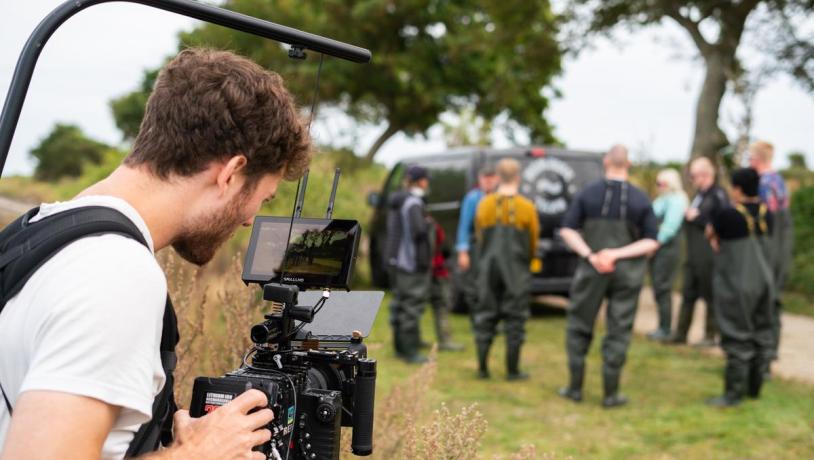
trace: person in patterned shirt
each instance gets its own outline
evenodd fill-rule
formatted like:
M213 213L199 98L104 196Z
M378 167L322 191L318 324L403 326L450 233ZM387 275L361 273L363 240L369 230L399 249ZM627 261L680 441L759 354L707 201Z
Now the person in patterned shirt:
M759 197L773 215L775 220L775 228L770 241L772 260L769 261L774 277L776 292L774 310L774 342L766 362L777 359L780 338L782 305L781 298L783 286L789 274L793 251L793 223L790 208L790 197L783 177L771 167L774 155L774 148L771 143L759 140L749 146L749 165L760 174ZM770 372L767 365L766 373Z

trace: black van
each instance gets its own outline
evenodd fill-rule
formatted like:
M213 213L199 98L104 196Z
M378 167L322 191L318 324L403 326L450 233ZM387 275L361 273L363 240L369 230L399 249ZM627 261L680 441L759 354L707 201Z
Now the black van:
M427 199L427 209L444 229L452 256L447 260L452 272L453 297L456 303L456 310L462 310L462 296L458 295L454 251L461 200L468 191L477 186L477 172L484 163L493 163L508 156L520 160L522 167L521 193L534 201L539 213L541 227L538 255L543 261L543 271L533 276L531 290L533 295L567 295L577 262L577 256L565 246L557 232L562 218L573 196L587 183L600 179L603 175L602 153L575 151L552 147L532 147L501 149L477 148L464 148L431 155L410 158L395 165L388 176L381 193L370 193L368 203L375 208L370 228L370 264L374 283L381 288L388 287L387 272L382 255L384 250L386 226L386 206L390 194L402 187L404 171L409 164L419 164L431 170L430 190Z

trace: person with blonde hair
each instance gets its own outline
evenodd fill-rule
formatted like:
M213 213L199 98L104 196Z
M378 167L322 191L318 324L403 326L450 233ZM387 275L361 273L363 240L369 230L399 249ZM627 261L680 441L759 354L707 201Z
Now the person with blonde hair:
M760 200L774 216L775 226L769 241L772 256L769 262L773 273L776 292L773 312L774 318L773 336L774 340L773 345L770 349L765 371L768 373L770 361L777 359L780 338L782 305L781 296L785 282L788 277L793 253L793 223L790 208L790 196L782 176L771 167L774 155L774 148L771 143L759 140L749 146L749 158L750 166L760 175L759 192Z
M535 258L540 226L536 207L529 199L520 195L520 163L513 159L501 159L495 167L500 182L495 193L491 193L481 200L476 211L475 226L478 258L476 271L478 292L478 302L472 317L477 350L479 378L489 378L488 361L489 350L497 331L497 323L503 320L506 339L507 380L522 380L529 376L519 369L520 351L525 339L525 323L530 314L530 296L531 270L539 271L539 260Z
M653 203L653 211L659 223L657 240L661 246L650 260L649 265L652 287L658 310L658 327L655 331L648 334L649 338L659 341L667 340L671 334L672 306L672 288L677 270L680 257L680 232L688 203L687 195L683 188L681 177L677 170L670 168L659 171L656 181L659 195Z

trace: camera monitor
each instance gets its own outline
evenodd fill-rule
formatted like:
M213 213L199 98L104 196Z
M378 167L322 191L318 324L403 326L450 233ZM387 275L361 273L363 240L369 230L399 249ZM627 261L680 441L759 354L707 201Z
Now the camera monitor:
M349 289L361 230L356 220L297 218L293 220L289 217L256 216L244 265L242 278L245 283L253 283L264 284L272 282L296 285L302 289L317 288Z

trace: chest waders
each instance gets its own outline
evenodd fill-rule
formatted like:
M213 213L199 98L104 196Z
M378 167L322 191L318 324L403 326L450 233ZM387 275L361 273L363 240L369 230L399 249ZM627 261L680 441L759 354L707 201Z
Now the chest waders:
M680 234L676 234L671 240L661 245L659 249L649 262L650 274L653 292L658 311L659 323L655 338L666 339L671 335L672 305L672 289L677 272L680 256Z
M686 241L687 258L684 269L682 295L682 303L679 311L678 322L674 336L673 341L677 343L686 343L688 332L692 322L696 303L698 299L703 299L706 306L706 313L704 338L709 341L713 341L717 332L714 313L712 280L714 261L714 253L704 233L704 229L693 224L685 222L683 227Z
M773 320L772 314L774 299L773 277L761 241L764 237L756 234L755 225L766 225L762 222L756 224L753 217L741 207L737 210L745 217L750 228L750 235L744 238L720 240L720 250L717 254L713 281L715 296L715 312L721 335L721 345L726 355L725 382L724 396L709 401L714 405L735 405L746 395L757 398L761 388L766 359L773 342L772 326Z
M468 270L464 272L458 271L463 299L468 308L471 320L473 318L473 314L477 306L478 299L477 274L479 256L478 244L474 236L474 230L470 239L469 250L470 266Z
M506 365L509 379L519 379L528 377L519 370L520 350L525 339L525 323L529 316L529 298L531 274L529 268L531 259L529 231L518 228L514 197L497 197L496 204L496 221L494 226L482 230L478 251L477 272L478 303L473 315L473 324L478 355L479 375L484 378L488 377L488 353L497 331L497 324L502 319L506 340Z
M430 267L419 267L416 263L416 271L410 272L391 265L390 271L391 287L393 295L390 305L390 319L393 332L394 346L398 357L410 363L423 363L427 359L419 354L421 340L419 326L421 317L430 294L431 272ZM399 223L402 227L402 235L410 235L407 213L402 211ZM429 238L429 254L431 255L434 249L433 244L434 238ZM412 254L411 257L417 258L417 254Z
M566 391L571 399L580 400L585 370L585 358L592 341L594 325L603 299L608 298L606 317L607 331L602 343L604 396L606 405L616 405L609 402L617 398L621 371L625 361L640 291L646 268L646 261L644 257L617 261L614 273L599 274L587 260L580 259L570 291L570 302L567 314L566 344L570 375L570 384ZM582 237L594 253L603 249L623 247L639 239L637 232L627 220L627 192L630 185L624 181L621 186L620 219L607 218L613 191L611 185L607 184L601 216L587 219L583 225Z
M774 310L773 344L770 356L772 360L777 359L780 337L782 308L781 295L789 273L793 256L793 221L789 208L774 212L774 228L771 237L772 256L771 261L776 291Z

